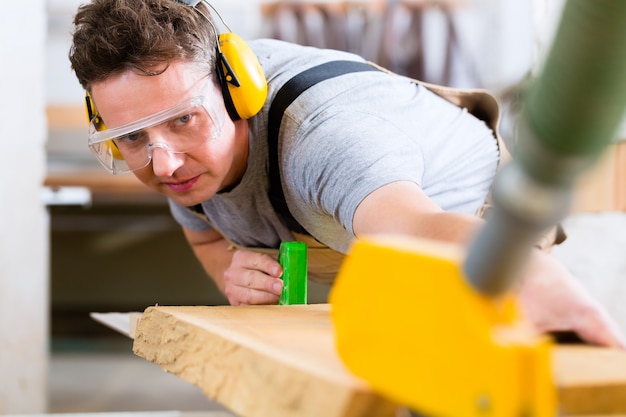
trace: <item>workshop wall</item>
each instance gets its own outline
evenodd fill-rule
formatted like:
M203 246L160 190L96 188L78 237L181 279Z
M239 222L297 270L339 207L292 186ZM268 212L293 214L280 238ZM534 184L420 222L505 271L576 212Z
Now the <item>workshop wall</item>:
M40 200L41 183L44 177L45 106L44 79L45 15L44 0L32 0L27 2L4 2L0 16L0 138L2 144L2 161L0 165L0 272L0 414L21 413L43 413L46 408L47 335L47 267L48 263L47 216Z
M536 54L537 41L534 36L536 23L544 24L552 18L553 14L543 15L543 21L533 14L533 10L546 10L555 6L546 6L547 0L520 1L514 0L453 0L406 2L395 0L308 1L300 0L283 1L263 0L213 0L213 4L233 31L246 39L276 34L275 28L269 26L276 23L268 11L271 5L334 4L344 4L354 9L377 3L399 10L388 23L385 30L397 32L390 37L381 32L378 39L365 36L361 31L353 34L371 43L379 43L384 39L389 42L387 62L392 67L398 64L409 65L404 61L408 58L418 58L414 38L420 36L424 38L422 43L427 77L433 82L440 81L448 46L452 47L457 65L453 68L454 73L446 80L448 85L471 87L482 86L499 92L520 80L528 71ZM48 80L47 95L49 103L57 105L79 105L82 98L82 93L70 70L67 55L71 17L82 0L46 0L48 9L49 29L47 48ZM413 3L426 10L424 14L423 31L416 31L418 23L401 3ZM338 23L347 28L354 27L354 14ZM455 30L456 42L448 44L450 26ZM291 38L302 40L302 35L295 35ZM319 20L313 15L311 21ZM328 30L321 25L320 30ZM378 33L368 34L375 37Z

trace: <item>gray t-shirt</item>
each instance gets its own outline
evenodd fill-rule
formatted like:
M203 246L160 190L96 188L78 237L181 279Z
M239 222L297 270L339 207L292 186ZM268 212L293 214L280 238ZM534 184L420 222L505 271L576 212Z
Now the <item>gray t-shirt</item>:
M279 136L279 159L284 195L294 218L320 242L345 254L354 238L352 223L356 208L365 197L378 188L395 181L411 181L419 185L428 196L444 210L474 214L484 201L496 171L499 155L497 143L492 131L480 120L406 78L377 71L370 71L342 75L319 83L305 92L289 106L284 115ZM274 40L258 40L248 43L257 55L267 77L269 89L268 99L261 112L249 120L249 157L247 169L240 183L230 191L219 194L201 204L209 224L177 203L169 202L173 215L182 226L198 231L214 228L231 241L245 247L277 248L281 241L294 238L273 209L269 197L267 133L268 111L273 98L282 85L297 74L316 65L333 60L364 61L359 56L343 52L305 47Z

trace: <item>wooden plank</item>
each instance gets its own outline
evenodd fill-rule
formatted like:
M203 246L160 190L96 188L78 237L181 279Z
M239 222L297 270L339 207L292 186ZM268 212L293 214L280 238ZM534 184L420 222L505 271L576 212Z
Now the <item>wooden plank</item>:
M86 110L84 106L74 106L52 105L46 107L46 113L49 129L78 129L86 131L87 130L88 122Z
M157 195L156 191L150 189L139 181L134 175L112 175L99 167L96 170L78 170L56 171L49 172L45 180L44 185L52 187L74 186L81 187L86 187L96 192L115 192L128 194L145 193L143 194Z
M133 174L121 175L112 175L97 166L95 170L91 169L81 170L70 169L66 171L49 171L44 183L44 185L54 190L64 187L85 187L91 192L94 201L126 202L131 201L137 203L141 202L162 204L166 201L165 197L161 194L149 188L138 180Z
M621 350L600 348L582 345L578 346L564 346L555 349L554 362L556 381L559 391L561 412L566 415L605 414L626 414L626 352Z
M239 415L249 417L325 417L394 416L395 406L369 389L366 383L351 375L345 368L335 352L328 304L281 306L153 307L146 310L137 326L133 350L137 355L157 364L162 368L201 388L207 396L221 403Z
M394 406L370 390L365 382L351 375L342 364L335 351L329 304L299 306L203 307L152 307L146 310L137 325L134 347L135 353L202 389L205 394L242 416L250 417L335 416L390 416L394 414ZM555 347L554 364L555 380L559 391L561 412L566 416L626 414L626 352L582 345L560 345Z

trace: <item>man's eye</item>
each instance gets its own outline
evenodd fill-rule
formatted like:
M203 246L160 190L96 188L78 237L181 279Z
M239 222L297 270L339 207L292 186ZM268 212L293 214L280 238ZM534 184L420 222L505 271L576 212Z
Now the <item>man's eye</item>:
M134 142L138 140L140 135L136 133L133 133L129 134L124 137L123 138L124 141L130 142Z
M141 140L143 136L143 132L141 131L136 131L138 132L133 132L120 137L117 141L129 145Z
M182 125L186 124L190 122L192 118L192 115L190 114L186 114L176 119L175 121L178 125Z

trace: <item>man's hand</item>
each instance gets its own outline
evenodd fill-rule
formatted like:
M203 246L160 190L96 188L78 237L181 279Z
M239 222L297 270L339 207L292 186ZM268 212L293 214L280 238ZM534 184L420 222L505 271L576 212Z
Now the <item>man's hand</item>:
M212 277L220 291L225 295L231 305L277 304L280 298L282 287L282 268L278 262L268 255L241 249L233 250L231 243L226 240L216 230L198 231L183 228L186 237L208 275Z
M224 273L224 292L230 304L235 306L242 305L277 304L280 298L282 287L282 282L280 278L282 271L280 264L270 256L255 252L243 250L234 250L231 263Z
M605 309L589 296L587 292L562 264L546 253L539 251L534 251L525 274L525 278L519 296L521 307L527 318L539 331L546 332L571 331L576 332L581 339L588 343L603 346L626 349L626 341L618 326L608 314Z

